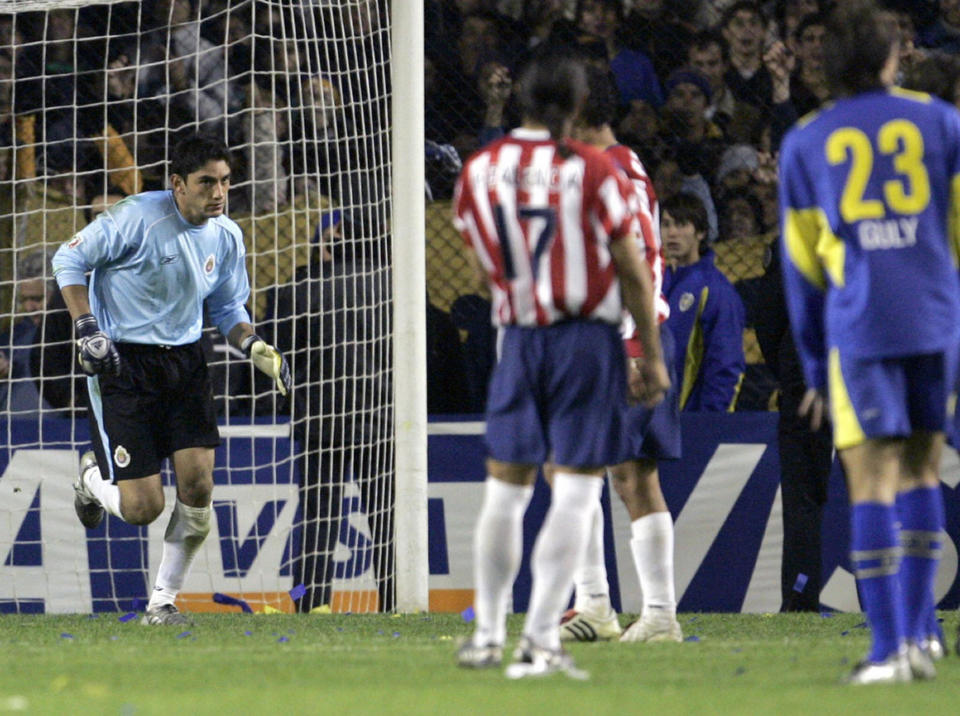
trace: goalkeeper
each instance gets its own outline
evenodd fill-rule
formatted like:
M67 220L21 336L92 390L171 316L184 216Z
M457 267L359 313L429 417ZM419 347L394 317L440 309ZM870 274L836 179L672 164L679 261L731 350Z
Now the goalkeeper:
M151 524L165 508L160 472L162 459L170 457L176 477L177 498L164 537L162 556L143 624L189 624L174 603L193 559L210 528L214 456L219 437L209 377L200 342L205 300L215 326L270 376L285 396L290 388L290 370L281 354L254 334L245 307L250 292L241 229L223 214L230 180L230 150L218 141L195 135L180 142L174 150L170 170L171 189L133 195L113 206L59 248L53 259L53 271L74 324L80 365L87 376L93 451L83 455L75 488L75 508L82 524L90 530L101 522L105 511L135 525Z

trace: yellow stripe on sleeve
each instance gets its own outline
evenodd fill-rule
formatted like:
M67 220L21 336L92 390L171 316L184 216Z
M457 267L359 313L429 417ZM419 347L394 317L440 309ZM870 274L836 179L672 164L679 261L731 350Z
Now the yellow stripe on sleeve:
M953 259L954 267L960 267L960 174L953 176L951 181L950 204L948 215L948 233L951 252Z
M826 289L825 270L834 286L844 286L845 245L830 229L825 213L819 208L788 209L784 228L784 238L788 259L811 284L822 290Z

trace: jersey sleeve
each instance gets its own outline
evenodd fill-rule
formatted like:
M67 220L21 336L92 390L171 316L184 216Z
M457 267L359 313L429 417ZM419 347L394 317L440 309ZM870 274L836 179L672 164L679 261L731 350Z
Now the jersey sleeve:
M615 241L627 236L637 235L640 230L637 217L639 210L639 200L631 181L606 158L599 155L590 166L592 176L585 177L584 190L586 191L591 184L596 187L595 198L592 204L587 205L594 215L598 226L610 242Z
M826 385L826 354L824 320L825 296L827 278L816 249L821 231L829 230L825 211L817 205L810 177L803 166L801 154L797 149L796 135L788 135L781 152L779 171L779 199L781 210L781 259L785 296L796 347L800 356L807 387L824 389Z
M231 329L239 323L250 321L246 308L246 303L249 297L250 289L245 263L245 249L242 241L235 236L231 235L232 246L229 255L223 263L221 279L213 291L208 295L207 300L211 320L223 336L228 336Z
M112 263L136 249L142 239L142 227L137 217L132 213L136 211L133 201L124 200L102 214L58 248L52 260L53 274L59 286L86 285L86 273L92 269Z
M739 296L730 284L724 278L722 283L718 281L711 289L703 317L704 342L703 363L701 369L701 388L700 409L706 411L733 411L745 370L745 358L743 348L743 333L745 325L745 312Z

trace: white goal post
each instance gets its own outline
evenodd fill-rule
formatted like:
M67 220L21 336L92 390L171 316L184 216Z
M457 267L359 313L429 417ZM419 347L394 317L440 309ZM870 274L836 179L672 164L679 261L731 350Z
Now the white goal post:
M227 214L245 231L254 325L288 354L296 383L294 400L284 400L211 328L204 333L223 436L215 473L213 528L184 586L180 606L193 611L235 609L240 601L256 611L416 611L428 609L425 224L423 108L423 0L0 0L0 545L0 612L128 610L148 597L173 496L172 475L164 471L167 509L150 528L134 528L110 517L97 530L84 531L73 516L71 484L79 454L89 446L83 383L74 365L69 323L52 280L49 259L58 246L124 195L166 188L166 166L177 139L196 131L222 138L235 156Z

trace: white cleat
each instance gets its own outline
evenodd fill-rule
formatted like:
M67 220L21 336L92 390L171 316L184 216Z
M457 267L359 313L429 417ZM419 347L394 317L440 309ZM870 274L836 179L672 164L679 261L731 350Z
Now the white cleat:
M505 674L508 679L517 679L548 676L557 673L562 673L571 679L580 680L589 680L589 673L576 667L571 655L561 648L552 650L535 645L533 641L527 637L522 637L520 643L515 651L514 656L515 661L507 667Z
M597 615L594 611L587 609L580 611L573 609L568 610L562 617L560 625L560 638L561 642L577 641L584 642L605 641L619 638L622 632L617 613L613 609L608 607L605 615Z
M84 478L85 473L98 465L93 451L87 451L81 457L78 474L73 484L75 496L74 504L76 513L82 525L88 529L94 529L103 521L105 510L86 484Z
M942 660L947 654L947 648L943 637L939 634L931 634L926 639L925 644L927 652L931 659L935 662Z
M480 669L499 667L502 662L502 646L492 643L480 646L476 645L471 638L460 646L456 655L458 666L463 668Z
M934 660L930 652L929 643L925 641L922 643L908 643L907 650L907 657L913 679L916 680L933 680L936 676L936 669L934 664Z
M192 623L189 618L179 611L177 607L173 604L162 604L155 607L148 607L141 621L143 625L189 626Z
M866 660L860 662L844 680L845 684L856 685L862 685L900 683L913 681L913 674L906 650L900 650L881 662L874 662Z
M649 643L664 642L683 642L683 635L681 627L672 611L664 610L648 609L644 615L629 625L620 638L620 642L645 642Z

